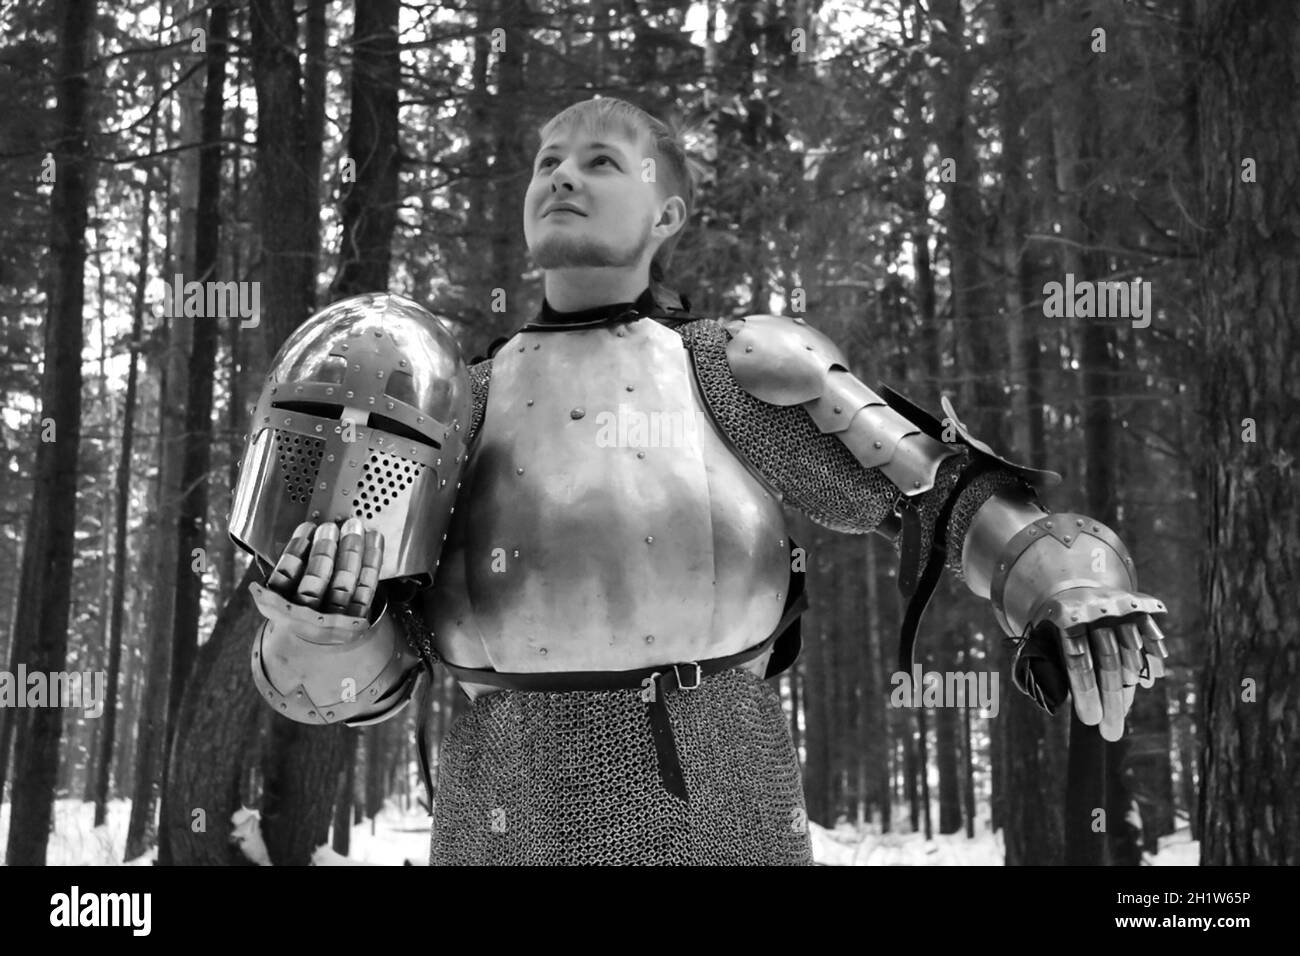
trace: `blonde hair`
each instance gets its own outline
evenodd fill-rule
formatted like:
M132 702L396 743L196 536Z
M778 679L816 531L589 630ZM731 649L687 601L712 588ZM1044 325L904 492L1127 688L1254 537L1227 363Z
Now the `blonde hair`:
M629 102L618 98L600 97L575 103L551 118L538 131L542 144L555 132L585 126L599 132L614 130L632 141L646 146L645 155L654 159L656 166L656 183L662 196L680 196L685 204L684 224L656 250L650 265L650 288L656 303L665 308L684 308L680 295L666 284L668 268L676 248L689 223L694 208L695 194L694 182L680 136L674 128Z

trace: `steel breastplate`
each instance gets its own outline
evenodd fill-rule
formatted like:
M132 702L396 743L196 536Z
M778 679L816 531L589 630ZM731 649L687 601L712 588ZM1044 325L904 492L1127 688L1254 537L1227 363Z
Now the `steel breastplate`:
M514 672L620 670L728 655L763 640L780 618L789 581L789 551L781 503L726 447L704 409L680 336L650 318L569 331L521 331L496 353L484 421L467 465L437 577L424 605L441 653L455 664Z

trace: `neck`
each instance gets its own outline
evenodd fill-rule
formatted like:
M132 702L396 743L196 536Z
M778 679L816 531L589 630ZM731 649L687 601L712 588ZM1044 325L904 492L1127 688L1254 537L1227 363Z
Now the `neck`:
M561 312L579 311L613 303L634 302L649 285L648 270L621 270L605 267L546 270L544 281L545 298L552 308Z

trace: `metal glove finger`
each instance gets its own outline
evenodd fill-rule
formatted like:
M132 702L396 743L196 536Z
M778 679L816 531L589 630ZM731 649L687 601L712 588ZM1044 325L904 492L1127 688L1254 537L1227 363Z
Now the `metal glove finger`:
M1075 635L1062 634L1061 643L1076 710L1082 723L1094 726L1102 721L1103 709L1086 632L1081 628Z
M1138 683L1145 688L1151 688L1154 684L1154 679L1149 661L1142 649L1141 634L1136 623L1129 622L1118 625L1121 639L1121 653L1123 654L1125 648L1135 648L1139 662L1138 673Z
M315 524L311 522L303 522L297 527L268 579L266 587L287 597L291 595L294 587L304 567L304 559L310 547Z
M1123 736L1126 711L1124 704L1123 680L1120 658L1119 644L1112 627L1099 627L1090 632L1089 637L1096 665L1103 715L1099 727L1102 737L1111 742L1118 741Z
M297 588L298 602L314 609L320 609L322 601L333 571L334 559L337 550L339 527L331 522L325 522L317 528L307 562L307 567Z
M351 601L363 560L364 538L365 529L360 519L352 517L343 524L332 576L324 605L324 610L343 613Z
M1143 670L1142 654L1140 637L1135 626L1130 623L1122 623L1115 626L1115 632L1118 639L1119 650L1124 688L1135 687Z
M1147 615L1139 619L1138 624L1141 631L1145 652L1150 666L1152 679L1157 679L1165 675L1166 669L1164 661L1169 655L1165 637L1151 617Z
M355 589L346 611L350 616L368 617L378 587L383 558L383 533L376 531L365 531L362 562Z

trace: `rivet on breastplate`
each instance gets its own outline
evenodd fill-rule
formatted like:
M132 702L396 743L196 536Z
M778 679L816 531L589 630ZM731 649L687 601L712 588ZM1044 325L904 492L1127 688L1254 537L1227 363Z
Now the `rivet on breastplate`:
M518 467L515 472L519 475L523 475L524 473L524 468L522 467Z
M878 440L873 442L873 448L878 449L882 448L882 442Z
M776 595L777 600L781 600L782 598L782 592L777 592Z
M752 345L748 345L744 348L747 353L751 353L753 351L753 347Z
M913 483L915 488L920 488L921 486L921 481L917 480L916 479Z
M785 541L786 540L783 539L779 540L778 544L781 548L785 546Z
M517 550L513 550L512 555L516 559L520 557L520 551L516 549Z
M646 457L646 453L643 451L638 451L636 456L640 459L644 459Z
M626 391L630 392L634 391L634 386L630 385L626 385Z
M530 399L526 402L527 406L533 406L534 402L534 400Z
M519 352L524 352L526 348L525 346L521 345L518 349Z
M1066 534L1063 538L1063 542L1068 544L1071 540L1071 536Z
M653 634L648 634L645 638L645 643L649 644L653 643L655 638Z
M533 345L534 350L539 350L540 348L540 343Z
M834 406L833 411L836 414L842 414L843 408L837 405L838 406Z
M570 418L576 420L583 418L586 414L584 409L580 407L570 410Z
M653 536L646 536L645 540L647 544L652 544L654 540Z
M326 460L330 462L332 462L336 459L334 454L330 454L326 456Z
M548 652L546 648L542 647L543 648L539 648L539 654L543 656L546 656Z

